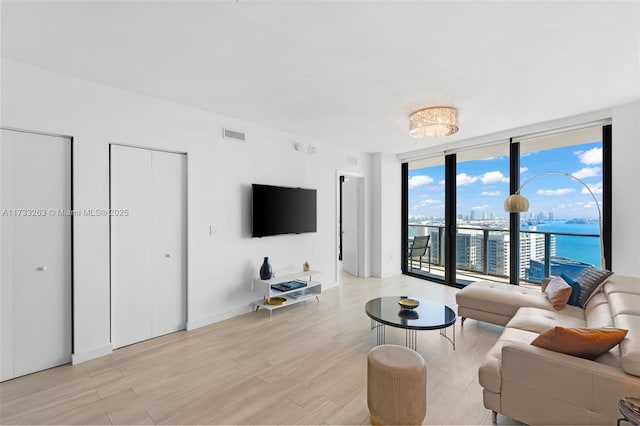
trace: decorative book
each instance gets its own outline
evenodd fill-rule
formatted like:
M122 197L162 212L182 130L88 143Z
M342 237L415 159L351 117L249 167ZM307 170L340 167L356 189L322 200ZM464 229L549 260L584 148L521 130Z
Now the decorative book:
M307 283L303 281L294 280L292 281L284 282L272 285L271 286L272 289L284 292L287 291L293 290L307 286Z

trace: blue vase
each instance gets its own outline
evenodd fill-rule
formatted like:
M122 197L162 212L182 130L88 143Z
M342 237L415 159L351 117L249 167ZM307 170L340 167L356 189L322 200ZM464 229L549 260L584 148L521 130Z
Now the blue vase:
M260 269L260 278L263 280L267 280L272 278L272 268L270 264L269 265L268 257L264 257L264 260L262 265Z

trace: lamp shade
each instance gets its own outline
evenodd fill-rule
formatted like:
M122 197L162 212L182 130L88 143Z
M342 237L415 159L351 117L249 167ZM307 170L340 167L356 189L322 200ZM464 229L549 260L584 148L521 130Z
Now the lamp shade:
M506 198L504 202L504 211L512 213L518 213L525 212L529 210L529 201L523 196L519 194L513 194Z
M420 110L413 113L410 117L410 129L409 134L414 137L424 138L425 137L436 137L452 135L458 131L457 120L457 113L456 109L448 107L434 107Z

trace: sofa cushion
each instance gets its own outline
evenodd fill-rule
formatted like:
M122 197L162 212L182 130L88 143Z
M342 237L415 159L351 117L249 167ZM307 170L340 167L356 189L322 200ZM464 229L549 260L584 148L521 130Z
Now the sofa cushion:
M520 308L513 318L508 322L507 327L515 328L536 333L540 333L548 329L556 326L560 326L572 328L578 328L587 326L584 316L584 310L580 308L571 306L567 306L561 311L551 311L543 309L527 307Z
M548 284L544 292L555 310L560 310L564 308L568 302L572 294L573 289L563 278L559 277L554 277Z
M637 277L632 277L620 275L611 275L606 281L603 290L606 295L613 293L619 292L635 294L640 294L640 282Z
M614 318L618 315L625 314L640 316L640 294L635 294L616 292L617 293L612 293L607 296L609 303L612 315Z
M603 271L591 266L583 270L575 279L580 284L581 288L578 304L584 308L592 296L599 291L608 277L613 274L611 271Z
M501 366L502 348L506 342L522 342L529 345L538 335L535 333L508 327L504 329L500 338L489 351L479 369L478 373L479 383L488 391L496 393L500 393L501 389Z
M629 332L624 340L620 344L621 359L623 370L629 374L636 376L640 376L640 316L637 315L622 314L614 316L614 320L616 327L628 329Z
M605 295L601 292L592 297L584 311L586 320L587 327L592 328L613 327L615 326L610 307Z
M610 350L624 339L628 331L627 329L607 328L592 329L588 328L567 328L556 326L541 333L532 341L531 345L574 356L590 359L592 359Z
M554 309L544 293L538 290L521 286L485 281L478 281L464 288L456 294L456 301L459 307L472 307L474 310L493 313L492 314L510 318L514 316L519 307L524 306L537 307L543 309L552 310Z

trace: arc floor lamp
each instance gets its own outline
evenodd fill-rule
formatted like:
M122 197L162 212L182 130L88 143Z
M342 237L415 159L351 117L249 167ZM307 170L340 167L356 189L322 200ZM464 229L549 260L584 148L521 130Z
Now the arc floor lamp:
M516 192L505 199L504 204L504 211L512 213L518 213L527 212L529 209L529 202L526 197L522 196L520 193L523 188L532 181L542 176L549 175L562 175L568 177L584 186L587 190L593 199L598 213L598 217L600 250L601 270L606 268L603 239L602 224L602 216L600 206L594 194L587 184L580 179L568 173L552 171L548 171L536 175L530 178L519 187Z

